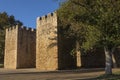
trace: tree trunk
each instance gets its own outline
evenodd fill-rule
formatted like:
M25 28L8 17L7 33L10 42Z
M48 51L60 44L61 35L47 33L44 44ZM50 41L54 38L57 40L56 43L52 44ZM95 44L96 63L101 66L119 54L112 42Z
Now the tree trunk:
M117 68L117 65L115 57L113 53L112 54L112 59L113 63L112 61L113 65L113 68Z
M108 47L104 47L105 55L106 61L105 74L109 75L112 74L112 50L109 50Z
M79 43L80 42L76 41L76 54L77 58L76 56L77 60L76 59L77 63L77 67L80 68L81 66L81 54L79 48Z

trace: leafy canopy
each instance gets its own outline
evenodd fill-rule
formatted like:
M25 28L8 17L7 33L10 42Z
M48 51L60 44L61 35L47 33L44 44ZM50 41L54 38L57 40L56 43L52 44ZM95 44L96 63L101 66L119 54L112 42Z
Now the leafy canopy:
M69 26L69 29L66 30L70 33L67 35L71 35L77 38L79 41L82 47L86 49L90 49L94 46L98 45L103 46L108 46L109 48L113 48L111 47L119 45L120 41L120 4L120 0L66 0L66 1L62 3L61 7L58 9L58 13L59 19L61 22L62 29L64 29Z

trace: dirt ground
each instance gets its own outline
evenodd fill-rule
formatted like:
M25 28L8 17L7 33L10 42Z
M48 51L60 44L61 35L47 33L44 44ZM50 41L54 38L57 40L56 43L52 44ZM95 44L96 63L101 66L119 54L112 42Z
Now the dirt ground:
M97 69L82 69L72 70L68 70L52 71L42 71L34 69L19 69L15 70L7 69L0 68L0 80L90 80L103 74L104 74L104 69L101 68ZM116 72L120 71L120 69L113 69L113 72Z

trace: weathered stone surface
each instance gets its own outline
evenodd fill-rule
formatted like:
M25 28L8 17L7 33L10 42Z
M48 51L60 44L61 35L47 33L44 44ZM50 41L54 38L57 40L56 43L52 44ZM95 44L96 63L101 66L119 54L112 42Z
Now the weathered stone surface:
M24 28L19 28L18 33L18 43L16 44L18 44L17 48L18 46L17 60L18 64L17 62L17 68L26 68L35 67L36 61L35 63L36 59L36 30L32 30L31 28L26 29Z
M78 50L75 55L71 55L71 51L75 48L76 44L77 44L75 39L67 37L62 34L61 35L61 31L58 25L57 15L55 11L54 13L52 13L42 17L38 17L37 20L37 32L34 30L29 28L21 27L16 26L8 29L6 31L5 50L4 67L7 68L14 68L12 69L21 68L36 67L37 69L44 70L68 69L72 69L78 67L103 67L105 66L104 62L105 62L104 54L98 54L100 53L104 53L100 51L96 51L92 53L85 55L81 55L81 54ZM117 61L118 63L119 61L119 57L116 57ZM119 63L118 65L120 65Z
M5 42L5 51L4 64L4 68L16 68L17 66L17 53L16 55L17 51L17 39L18 31L18 27L16 27L12 28L6 29L6 33Z
M58 23L57 19L57 15L55 11L54 13L52 13L42 17L38 17L37 22L37 40L36 44L37 42L36 49L37 53L36 54L36 68L42 70L49 70L64 69L68 69L72 68L76 66L76 58L73 57L70 53L73 47L74 41L71 39L66 38L60 34L59 35L58 28L59 30L57 23Z
M58 69L58 50L57 43L58 45L57 40L57 18L56 13L53 13L49 14L47 16L43 16L43 17L37 19L37 40L36 44L37 42L36 49L36 68L42 70L54 70Z
M21 27L15 26L15 27L7 29L6 31L6 35L5 48L5 59L4 64L5 62L4 67L7 68L11 68L15 69L18 68L22 68L35 67L36 53L36 47L35 49L36 43L36 31L31 29L26 29L25 27Z
M24 27L17 27L7 30L6 31L6 39L5 56L5 68L22 68L35 67L35 59L36 61L36 68L42 70L49 70L64 69L68 69L72 68L76 66L76 60L75 56L73 57L70 53L74 46L74 40L66 37L60 34L59 35L58 28L59 30L57 23L57 15L55 11L54 13L52 13L37 19L37 33L36 32L31 30L32 29L27 29ZM36 46L36 42L37 40L37 44ZM37 34L37 36L35 35ZM10 42L9 40L10 38ZM14 63L14 67L13 65Z

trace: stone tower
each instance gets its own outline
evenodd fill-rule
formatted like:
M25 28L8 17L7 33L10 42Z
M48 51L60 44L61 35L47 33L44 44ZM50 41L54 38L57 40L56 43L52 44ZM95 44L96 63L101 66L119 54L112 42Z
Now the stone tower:
M36 62L35 64L36 57L35 59L36 51L36 30L34 29L23 27L15 26L7 29L6 30L5 46L5 52L4 63L4 67L6 68L13 69L20 68L24 68L35 67Z
M74 59L72 55L70 55L70 52L74 42L73 41L73 40L63 37L59 32L58 22L57 13L56 12L52 13L51 13L45 16L39 17L37 19L37 24L36 41L36 68L42 70L49 70L66 69L76 67L75 58Z

